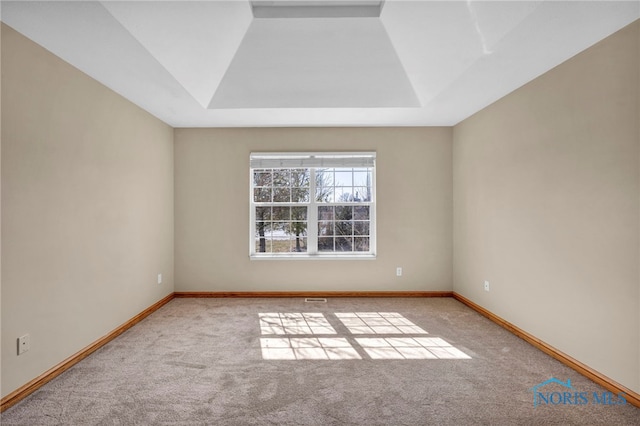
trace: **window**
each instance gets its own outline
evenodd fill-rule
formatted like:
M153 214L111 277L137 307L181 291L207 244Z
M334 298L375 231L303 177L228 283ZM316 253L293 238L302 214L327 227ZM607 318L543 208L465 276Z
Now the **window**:
M334 257L373 257L375 253L375 153L252 153L250 157L251 180L250 211L250 255L257 258Z

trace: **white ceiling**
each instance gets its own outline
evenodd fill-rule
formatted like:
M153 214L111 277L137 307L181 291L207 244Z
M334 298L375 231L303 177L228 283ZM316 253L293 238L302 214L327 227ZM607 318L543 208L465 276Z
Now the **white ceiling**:
M477 1L385 0L379 18L253 18L250 0L166 1L65 1L1 1L2 21L173 127L294 126L452 126L640 17L640 1Z

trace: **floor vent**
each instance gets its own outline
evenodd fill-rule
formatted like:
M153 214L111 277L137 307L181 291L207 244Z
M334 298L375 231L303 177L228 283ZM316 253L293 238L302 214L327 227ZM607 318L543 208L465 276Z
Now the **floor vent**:
M305 303L315 302L322 303L326 303L327 301L327 299L325 298L305 298Z

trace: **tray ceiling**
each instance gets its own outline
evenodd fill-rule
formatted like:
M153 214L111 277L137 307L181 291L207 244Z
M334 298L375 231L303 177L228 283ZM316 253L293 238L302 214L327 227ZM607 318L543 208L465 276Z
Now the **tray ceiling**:
M639 1L383 1L253 1L245 0L203 1L148 1L1 2L2 21L173 127L302 126L449 126L457 123L604 38L640 17Z

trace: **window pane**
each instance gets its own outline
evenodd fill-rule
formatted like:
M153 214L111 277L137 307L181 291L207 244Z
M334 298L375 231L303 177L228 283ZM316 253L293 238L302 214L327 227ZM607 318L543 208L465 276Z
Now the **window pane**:
M357 237L355 238L354 239L354 251L363 252L369 251L369 238L367 237Z
M277 253L286 253L291 252L291 242L288 238L286 239L274 239L272 242L272 252Z
M357 235L364 235L368 236L369 234L369 222L361 221L357 221L355 222L354 223L354 234Z
M351 206L336 206L335 209L335 216L336 220L351 220L353 216L353 207Z
M349 187L353 186L353 174L352 169L346 169L340 168L335 170L335 185L338 186L349 186Z
M256 253L269 253L272 251L271 248L271 240L266 238L256 238L256 245L255 249Z
M334 222L332 221L320 221L318 224L318 236L333 236L334 234Z
M254 186L271 186L272 184L272 178L271 171L256 170L255 172L254 170Z
M318 240L318 251L320 252L325 251L334 251L334 247L333 245L334 241L334 237L319 237Z
M367 196L365 192L361 188L357 187L354 187L353 191L354 191L353 196L353 200L354 202L358 202L369 201L365 199L368 197Z
M310 169L295 169L291 171L291 186L292 190L291 195L291 202L309 202L309 197L310 185L309 181Z
M300 238L294 238L292 241L292 252L307 252L307 238L303 237L298 237Z
M307 207L292 207L291 210L291 218L294 220L306 220L307 218Z
M292 202L303 203L309 202L310 193L310 189L308 188L300 188L294 187L291 191L291 200Z
M353 216L355 220L369 220L370 218L369 214L370 210L370 206L354 206L354 216Z
M273 207L272 211L273 213L273 220L287 221L290 219L291 207L286 206L288 207Z
M373 185L371 172L365 169L354 171L354 195L359 201L366 202L372 202Z
M353 233L353 223L349 221L337 221L335 224L335 235L352 235Z
M352 251L352 238L350 237L336 237L335 240L335 251Z
M291 200L291 188L287 187L286 188L274 187L273 192L273 202L290 202Z
M354 179L353 177L354 186L359 186L366 187L371 185L371 176L368 170L366 169L354 169Z
M266 187L268 188L254 188L254 202L270 202L272 201L271 196L271 188Z
M353 189L352 187L336 187L335 190L335 201L338 202L353 202L354 200L353 191L352 193Z
M334 188L332 187L316 187L316 201L319 202L328 202L326 203L334 202L335 200Z
M255 213L255 217L256 221L267 221L271 220L271 207L256 207Z
M291 226L291 234L295 236L303 236L307 234L307 222L292 222L290 226Z
M256 222L256 236L259 236L270 235L271 229L271 222Z
M291 182L291 174L290 170L286 169L273 169L273 187L290 187L291 185L290 180Z
M309 188L310 184L310 169L292 169L291 172L291 186L294 187L305 188Z
M316 171L316 202L335 202L334 190L333 169L321 169Z
M334 207L332 206L321 206L319 207L318 208L318 219L323 220L333 220L335 216L334 215Z
M273 229L272 234L275 240L277 238L284 239L282 238L287 238L290 233L290 226L289 222L274 222L273 225Z
M316 186L324 186L328 187L334 185L334 169L316 169Z

